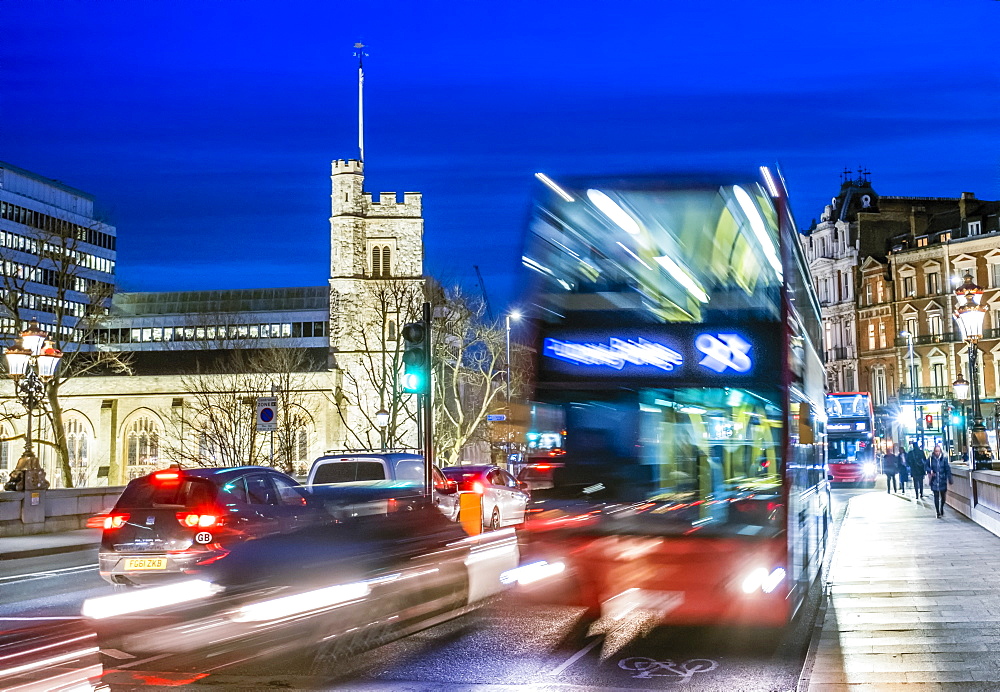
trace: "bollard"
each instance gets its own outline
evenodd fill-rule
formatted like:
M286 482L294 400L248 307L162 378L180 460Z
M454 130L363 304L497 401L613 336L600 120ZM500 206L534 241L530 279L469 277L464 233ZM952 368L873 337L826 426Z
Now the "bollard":
M482 533L483 526L482 503L482 495L474 492L462 492L459 496L459 520L462 527L468 535L476 535Z

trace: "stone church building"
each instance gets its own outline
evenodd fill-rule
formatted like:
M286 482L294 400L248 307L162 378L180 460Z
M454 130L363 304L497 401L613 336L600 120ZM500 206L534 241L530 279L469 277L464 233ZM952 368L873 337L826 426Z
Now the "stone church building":
M383 192L376 197L365 191L363 162L356 160L334 160L331 169L330 260L329 284L310 287L116 294L109 319L101 325L92 348L122 353L132 361L132 375L77 376L62 384L60 396L75 485L117 485L174 461L226 465L250 461L230 458L210 432L210 407L235 407L243 434L254 437L259 459L275 458L269 433L255 433L257 396L278 397L279 422L286 415L280 448L287 464L300 473L317 456L331 450L417 447L412 396L396 394L400 349L399 326L417 318L424 294L422 194ZM5 380L0 395L8 415L1 420L0 471L5 477L23 450L23 408L13 397L12 382ZM63 484L53 451L43 443L52 437L43 416L35 416L35 448L53 488ZM241 371L252 358L270 359L271 370L257 368L253 376ZM44 330L52 318L42 309L21 316L38 320ZM9 230L15 236L30 236L31 230L18 221ZM31 193L18 200L25 208L39 205ZM388 413L389 422L380 428L375 413Z

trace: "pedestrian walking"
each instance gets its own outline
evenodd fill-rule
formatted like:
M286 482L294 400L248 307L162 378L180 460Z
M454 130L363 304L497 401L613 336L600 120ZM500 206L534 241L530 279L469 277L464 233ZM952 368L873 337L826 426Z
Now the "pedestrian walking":
M886 475L887 489L887 493L891 493L896 491L896 477L900 463L900 458L890 449L884 456L882 461L883 471Z
M926 472L926 460L921 449L916 454L912 454L913 450L907 454L906 461L913 484L914 491L916 499L922 499L924 495L924 479ZM934 448L935 453L939 452L943 457L943 451L940 444L936 444Z
M917 454L922 454L922 450L919 449L915 441L911 450L899 456L898 472L899 476L899 491L905 495L905 484L909 479L908 460L911 453L915 450Z
M927 462L927 469L930 488L933 492L936 512L938 518L943 518L948 485L953 484L953 479L949 461L941 449L940 445L936 445L934 450Z

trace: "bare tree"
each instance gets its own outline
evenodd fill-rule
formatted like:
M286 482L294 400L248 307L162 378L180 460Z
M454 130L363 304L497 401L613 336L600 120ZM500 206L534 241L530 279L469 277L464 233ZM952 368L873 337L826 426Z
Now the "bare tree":
M165 453L171 460L190 465L217 466L271 463L287 473L295 472L295 463L300 457L301 436L314 426L307 401L311 366L304 349L263 348L259 349L232 349L223 360L213 363L211 369L182 376L183 405L173 407L170 417L173 430L165 445ZM255 406L257 397L272 395L278 398L276 428L273 434L258 431L256 427Z
M441 291L435 297L438 302L434 310L433 338L435 430L435 446L439 462L443 465L454 464L461 460L462 450L471 442L484 439L486 417L504 403L506 364L506 335L502 327L484 320L485 306L482 302L470 300L457 289Z
M74 479L64 426L63 411L59 396L62 385L72 378L89 374L127 373L131 371L131 360L127 354L99 350L94 347L97 330L107 318L114 285L85 276L87 254L81 247L87 240L88 232L103 229L101 224L86 228L67 223L60 223L49 230L36 229L32 236L24 236L17 246L0 248L0 321L15 334L22 332L30 318L36 316L48 332L52 346L63 353L59 369L48 384L42 414L50 423L53 439L37 439L32 442L51 446L55 451L65 487L74 487Z
M377 411L384 410L389 414L384 433L384 444L388 449L419 446L416 436L416 404L414 395L402 392L401 384L403 344L400 332L402 325L420 319L420 307L423 301L423 281L391 278L365 281L359 293L341 297L331 309L339 312L340 333L336 335L340 349L335 355L337 366L341 373L341 383L333 402L345 432L344 447L350 449L377 449L382 444L381 433L375 418Z

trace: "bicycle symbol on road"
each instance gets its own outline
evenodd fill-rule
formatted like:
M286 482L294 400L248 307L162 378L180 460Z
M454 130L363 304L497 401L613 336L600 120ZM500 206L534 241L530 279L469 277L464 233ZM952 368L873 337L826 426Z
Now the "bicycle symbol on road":
M718 662L708 659L691 659L677 664L671 660L659 661L646 657L632 657L621 660L618 665L621 669L635 672L632 678L673 677L678 678L678 682L689 682L695 673L703 673L712 671L718 667Z

